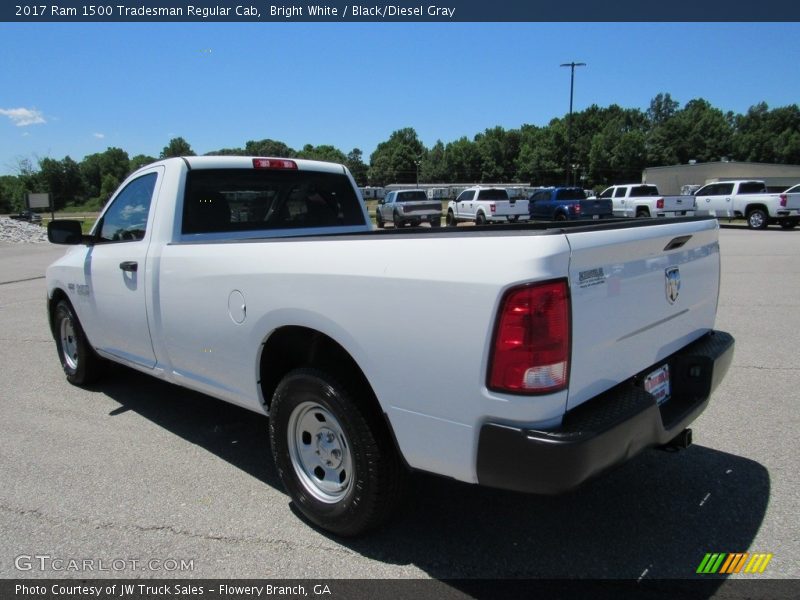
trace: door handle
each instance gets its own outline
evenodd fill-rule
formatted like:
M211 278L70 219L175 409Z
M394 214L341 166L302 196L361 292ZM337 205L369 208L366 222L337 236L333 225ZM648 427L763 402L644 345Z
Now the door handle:
M129 272L137 272L138 268L138 263L135 261L124 261L119 264L119 268L124 271Z

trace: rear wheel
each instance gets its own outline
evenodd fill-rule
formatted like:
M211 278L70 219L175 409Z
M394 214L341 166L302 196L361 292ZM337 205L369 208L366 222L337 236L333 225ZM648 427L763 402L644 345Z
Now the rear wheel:
M384 222L381 215L380 211L376 211L376 223L378 228L384 228Z
M768 217L764 210L756 208L750 211L747 216L748 227L755 230L764 229L768 226Z
M393 213L393 223L396 228L401 228L404 224L403 220L401 219L399 214L397 212Z
M458 223L456 219L452 210L449 210L446 217L446 225L449 227L456 227Z
M487 221L485 214L481 212L478 212L476 216L476 225L484 225L488 222Z
M309 521L330 532L344 536L356 536L380 524L393 512L401 500L406 474L386 428L382 426L377 415L334 379L322 371L304 368L295 370L286 375L277 388L271 404L269 429L273 455L278 472L294 504Z
M781 229L782 228L788 230L794 229L796 227L797 223L796 221L791 221L785 220L780 222Z
M75 385L85 385L94 381L99 377L101 368L101 360L90 346L80 323L70 303L66 300L60 300L56 306L53 319L57 350L62 367L68 381Z
M645 208L638 208L636 212L636 218L646 218L650 217L649 210Z

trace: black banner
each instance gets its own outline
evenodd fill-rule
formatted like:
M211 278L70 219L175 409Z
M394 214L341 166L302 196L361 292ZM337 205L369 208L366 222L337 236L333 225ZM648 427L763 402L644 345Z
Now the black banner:
M618 600L629 598L645 598L653 600L692 600L696 599L735 600L781 600L800 597L800 582L792 580L730 579L714 576L703 579L685 580L459 580L340 580L174 580L119 579L75 580L0 580L0 598L20 600L145 600L193 599L236 600L297 600L304 599L333 600L371 600L375 599L408 600L459 600L469 598L501 598L508 600L519 598Z
M584 22L739 22L750 21L773 22L800 21L800 3L787 0L764 0L760 2L731 2L727 0L648 2L641 0L617 0L610 2L595 0L574 0L568 3L545 1L509 2L500 3L481 0L433 0L428 2L397 0L386 3L342 1L299 2L295 0L277 1L250 0L239 3L226 2L157 0L110 0L106 3L68 0L55 0L47 2L18 2L0 7L0 21L11 22L325 22Z

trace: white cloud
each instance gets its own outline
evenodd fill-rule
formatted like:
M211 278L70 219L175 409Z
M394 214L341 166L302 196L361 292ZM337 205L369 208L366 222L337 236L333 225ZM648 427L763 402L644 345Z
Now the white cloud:
M46 121L42 113L36 109L18 108L11 109L0 109L0 114L8 117L16 126L21 127L38 124L44 124Z
M105 138L105 134L101 133L94 133L93 136L98 139L103 139Z

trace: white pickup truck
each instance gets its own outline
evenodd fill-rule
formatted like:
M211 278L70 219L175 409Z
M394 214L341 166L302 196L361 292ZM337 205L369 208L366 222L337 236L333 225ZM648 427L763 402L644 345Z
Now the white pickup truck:
M496 222L516 222L521 218L527 221L529 213L529 205L526 199L515 200L510 198L506 189L502 188L475 186L462 191L456 198L448 203L446 219L447 226L455 227L459 222L470 221L478 225Z
M794 228L800 220L800 193L769 193L764 181L752 180L736 180L710 183L697 190L695 194L698 214L705 214L725 218L745 217L750 229L765 229L770 223L777 223L786 229Z
M612 200L614 217L666 217L693 216L695 211L695 200L693 196L664 196L660 194L656 186L651 184L626 184L611 186L602 192L598 197Z
M309 521L339 535L356 535L378 525L398 506L409 470L421 470L473 483L535 493L563 492L652 446L689 444L689 424L703 411L733 358L733 337L714 330L720 266L717 220L681 219L655 225L648 221L522 225L512 228L374 230L352 177L344 166L311 161L244 157L188 157L158 161L133 173L112 197L89 234L82 234L79 222L58 220L48 224L49 241L73 246L46 273L48 313L58 355L68 381L83 386L103 374L103 361L112 361L268 416L271 447L280 477L297 508Z
M386 222L392 222L396 228L402 227L407 224L414 226L427 222L433 227L441 227L442 203L438 200L429 200L424 189L392 190L383 198L379 200L375 212L377 228L383 228Z

